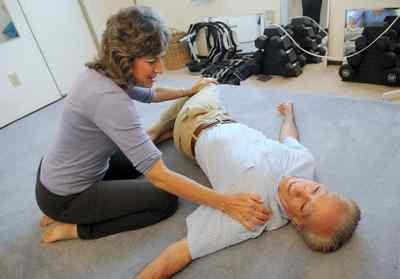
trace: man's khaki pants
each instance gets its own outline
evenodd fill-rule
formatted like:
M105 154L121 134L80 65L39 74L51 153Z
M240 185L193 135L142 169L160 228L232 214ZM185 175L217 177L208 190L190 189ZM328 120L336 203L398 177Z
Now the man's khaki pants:
M173 133L174 142L177 149L181 151L188 156L194 158L191 147L193 134L199 125L205 125L223 120L230 119L225 110L222 106L219 99L219 89L221 88L216 85L209 85L185 102L178 114L175 123Z

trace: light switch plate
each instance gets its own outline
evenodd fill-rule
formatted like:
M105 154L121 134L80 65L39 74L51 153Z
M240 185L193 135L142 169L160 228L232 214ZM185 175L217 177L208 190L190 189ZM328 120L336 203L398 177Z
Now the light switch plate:
M21 83L17 74L15 72L13 73L8 74L8 78L10 82L13 87L17 87L21 85Z

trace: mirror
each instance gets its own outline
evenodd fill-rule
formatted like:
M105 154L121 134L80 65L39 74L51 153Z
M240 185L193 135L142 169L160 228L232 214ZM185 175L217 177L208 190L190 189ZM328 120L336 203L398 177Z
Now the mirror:
M388 16L400 16L400 8L383 8L381 9L350 9L345 11L345 20L344 43L344 55L348 55L352 53L356 50L355 40L362 35L363 30L367 26L378 25L382 25L387 15Z
M301 16L305 16L309 17L313 19L320 24L322 28L327 29L329 21L328 12L328 8L329 0L281 0L281 7L280 24L285 25L289 23L291 18Z
M17 31L15 26L12 20L4 3L4 0L0 0L0 43L2 43L19 37L18 31Z
M280 16L280 24L285 26L286 29L291 31L293 37L303 49L296 52L303 54L306 58L306 64L314 64L322 62L321 56L326 56L328 52L329 3L329 0L280 0L280 7L281 11ZM317 56L309 55L312 53Z

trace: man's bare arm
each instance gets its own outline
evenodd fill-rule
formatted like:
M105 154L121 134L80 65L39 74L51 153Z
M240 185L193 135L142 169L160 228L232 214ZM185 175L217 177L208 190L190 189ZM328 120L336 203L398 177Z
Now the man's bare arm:
M155 259L144 268L136 278L139 279L160 279L169 278L173 275L187 266L192 260L186 239L181 239L183 240L178 241L171 245L167 248Z
M283 121L281 127L279 139L281 141L288 137L291 137L295 139L299 140L299 136L297 128L295 121L293 106L293 105L294 104L286 102L288 103L283 103L279 104L277 108L278 112L280 112L283 118Z

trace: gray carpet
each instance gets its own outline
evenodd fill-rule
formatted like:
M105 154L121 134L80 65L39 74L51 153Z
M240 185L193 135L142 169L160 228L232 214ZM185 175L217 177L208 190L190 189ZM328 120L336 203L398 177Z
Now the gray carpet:
M335 191L340 192L358 201L363 213L362 220L353 239L344 247L335 253L324 255L309 250L290 225L278 231L265 233L255 240L251 240L195 261L175 278L343 278L400 278L400 186L400 106L388 103L374 102L276 91L271 92L246 86L236 87L224 87L222 99L233 116L238 120L262 131L271 138L277 138L280 121L274 107L281 101L289 100L294 102L301 139L314 154L317 161L317 178ZM94 241L73 240L50 245L40 244L40 232L38 221L41 215L34 200L34 180L36 168L40 158L49 148L54 139L62 108L62 100L0 131L1 158L0 173L0 278L61 278L130 278L167 246L185 235L185 218L196 206L181 200L177 214L158 224L141 230L122 233ZM170 142L161 146L167 166L203 183L209 182L194 164L177 153ZM156 119L160 111L169 104L138 105L146 126ZM161 83L173 85L178 81L163 79ZM190 84L188 79L179 84Z

